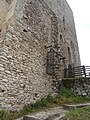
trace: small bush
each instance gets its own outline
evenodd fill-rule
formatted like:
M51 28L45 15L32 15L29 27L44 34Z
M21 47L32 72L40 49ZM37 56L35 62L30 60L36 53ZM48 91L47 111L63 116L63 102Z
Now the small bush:
M75 96L71 90L67 88L63 87L59 93L60 96L67 97L67 98L70 97L75 97Z
M55 98L53 98L53 97L49 95L45 98L43 98L35 103L34 107L37 108L47 108L53 105L51 104L54 104Z
M12 114L11 112L10 114L10 111L1 110L0 113L0 120L14 120L14 118Z

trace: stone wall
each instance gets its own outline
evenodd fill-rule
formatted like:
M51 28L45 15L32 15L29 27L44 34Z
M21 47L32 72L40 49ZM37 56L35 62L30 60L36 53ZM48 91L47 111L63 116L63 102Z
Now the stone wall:
M79 65L80 61L78 52L78 44L77 44L75 31L72 12L68 5L65 1L60 0L60 2L58 5L58 0L54 1L55 0L51 1L51 4L55 3L55 5L57 5L52 8L51 7L47 1L41 0L12 0L14 1L10 1L10 5L7 13L5 16L5 18L1 33L0 34L0 108L8 109L13 110L17 110L22 109L24 105L26 105L34 103L39 99L48 95L48 94L55 95L57 92L60 81L63 76L63 71L64 67L67 67L70 63L73 65ZM47 66L47 55L51 50L52 49L53 49L53 64L51 64ZM66 12L67 10L70 16L65 18L62 14L60 18L57 13L59 13L53 9L54 8L58 8L59 11L63 14L67 14L64 9L67 7ZM48 66L55 71L52 75L47 73L47 68ZM68 25L73 29L70 31L69 27L65 25ZM66 24L63 22L67 22L66 21L71 23ZM72 45L71 44L71 39L72 41ZM73 47L71 46L73 45L75 46ZM50 66L53 65L53 67ZM8 4L9 0L7 3Z
M63 53L63 56L65 56L66 67L67 65L67 68L70 63L72 66L76 66L80 65L80 59L78 47L76 32L75 30L75 26L74 22L73 13L70 7L66 1L67 0L44 0L55 14L56 14L58 21L58 42L61 42L59 43L60 47L59 50L62 55ZM60 38L60 33L62 36L61 40ZM70 56L69 54L70 51ZM64 47L64 51L63 49Z
M82 97L90 97L90 78L73 78L71 79L67 78L69 79L64 80L66 79L63 80L63 85L66 87L70 88L73 92L75 95Z

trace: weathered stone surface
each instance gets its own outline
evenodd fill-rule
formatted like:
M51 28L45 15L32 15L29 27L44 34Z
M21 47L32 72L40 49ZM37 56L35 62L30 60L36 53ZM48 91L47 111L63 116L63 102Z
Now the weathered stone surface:
M42 119L37 118L34 116L25 116L24 115L23 120L40 120Z
M54 107L56 108L47 109L44 111L39 112L35 113L32 115L27 115L22 118L25 120L59 120L65 116L65 115L68 111L63 109L62 107ZM21 119L16 119L19 120Z
M1 0L0 3L0 13L2 12L3 8L5 8L0 19L0 26L2 30L0 30L0 86L0 90L1 96L3 93L4 100L3 98L3 103L0 108L3 108L13 110L18 110L22 109L25 105L32 104L42 97L46 97L49 93L51 95L56 95L56 94L58 90L61 79L63 76L63 69L69 65L70 63L73 67L74 66L80 65L80 61L77 41L74 23L73 14L68 4L65 0L11 0L6 2L6 0ZM50 63L47 56L53 49L52 57L50 53L49 55L50 61ZM51 74L48 74L47 70L50 70ZM46 69L49 68L51 69Z
M90 106L90 103L84 103L86 104L82 104L70 105L63 105L63 108L66 109L70 109L79 108L87 106Z
M65 86L69 87L73 92L76 95L81 97L90 97L90 78L89 77L88 78L83 78L81 77L81 78L72 78L72 79L68 79L67 81L66 80L63 80L63 83ZM65 81L66 81L66 82ZM71 81L71 82L70 81Z

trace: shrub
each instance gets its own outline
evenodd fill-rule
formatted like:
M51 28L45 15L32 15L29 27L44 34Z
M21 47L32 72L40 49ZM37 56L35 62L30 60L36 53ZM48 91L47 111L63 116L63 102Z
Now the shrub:
M10 114L10 111L1 110L0 113L0 120L14 120L14 118L12 114L11 112Z

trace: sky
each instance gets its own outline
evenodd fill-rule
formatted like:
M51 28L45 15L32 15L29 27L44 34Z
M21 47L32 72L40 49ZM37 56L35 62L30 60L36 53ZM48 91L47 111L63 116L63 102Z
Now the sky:
M79 47L80 56L81 60L81 64L84 65L90 65L90 53L89 55L90 49L90 0L67 0L67 1L69 4L73 12L74 16L75 23L77 36Z

